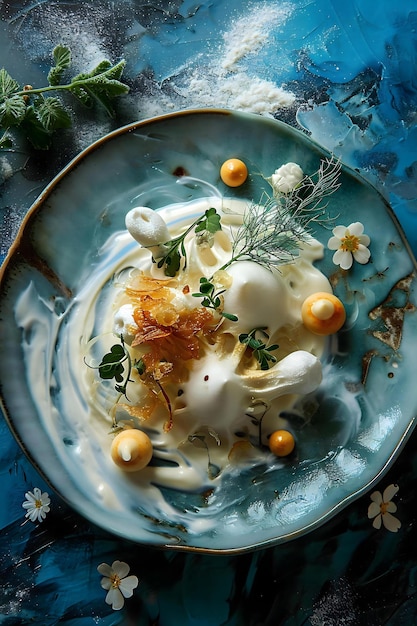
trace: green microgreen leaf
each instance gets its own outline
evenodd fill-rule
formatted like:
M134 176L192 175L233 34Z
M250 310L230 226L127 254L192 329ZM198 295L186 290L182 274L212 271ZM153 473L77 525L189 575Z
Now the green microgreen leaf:
M186 231L177 237L165 243L164 247L167 251L162 257L156 260L158 268L164 268L165 276L174 277L181 270L181 262L184 270L187 264L187 257L185 245L185 240L188 234L193 230L197 234L208 231L211 235L221 229L220 221L220 217L213 207L205 211L204 215L196 219L186 230Z
M118 382L122 382L123 380L124 367L122 361L126 358L124 346L116 344L111 347L110 352L104 355L101 362L98 367L99 374L102 379L110 380L114 378Z
M267 344L255 335L260 334L267 340L269 339L269 335L265 332L266 327L253 328L249 333L241 333L239 336L239 341L253 351L253 356L258 362L262 370L266 370L269 369L270 365L276 363L277 360L275 356L270 353L279 348L277 344L267 346Z
M195 229L196 234L205 230L213 234L216 232L221 230L220 216L218 214L215 208L209 208L205 213L203 218L200 220Z
M192 297L202 298L201 305L204 307L214 310L227 319L231 321L236 321L239 319L236 315L224 312L222 306L222 299L219 297L224 293L225 289L221 289L216 292L216 288L212 281L205 277L201 277L199 282L200 292L192 293Z
M137 372L140 376L144 374L146 370L146 366L142 358L138 360L135 360L133 366L137 371Z

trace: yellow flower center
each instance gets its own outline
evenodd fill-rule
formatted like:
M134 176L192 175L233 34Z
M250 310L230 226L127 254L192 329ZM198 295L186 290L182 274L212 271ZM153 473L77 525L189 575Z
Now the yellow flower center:
M389 503L383 502L380 505L381 514L383 515L387 512L388 504Z
M38 510L39 509L42 507L42 501L38 499L35 502L35 506Z
M359 247L360 242L358 237L354 235L347 235L341 239L341 249L344 251L351 252L351 253L356 251L360 248Z
M111 583L113 588L118 588L120 585L121 581L120 577L116 574L114 574L110 577Z

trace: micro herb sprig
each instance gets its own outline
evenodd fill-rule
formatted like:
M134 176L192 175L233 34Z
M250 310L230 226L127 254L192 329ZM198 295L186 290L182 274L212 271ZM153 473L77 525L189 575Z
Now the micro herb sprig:
M323 223L327 221L325 210L327 205L323 199L335 192L340 186L338 179L341 167L340 162L333 159L326 159L321 162L319 170L311 176L306 176L295 189L287 194L281 194L271 198L267 197L266 202L252 203L243 216L243 224L238 228L233 237L231 258L220 268L224 270L237 260L251 260L268 269L293 261L298 254L303 242L308 242L311 235L311 223Z
M121 335L121 343L111 346L110 351L103 356L101 361L97 368L100 378L104 380L110 380L115 379L116 382L115 387L116 392L125 396L128 400L126 392L128 383L133 382L130 377L132 366L132 362L129 351L126 349L123 338ZM127 364L127 373L125 373L125 368L124 364L125 360Z
M50 68L47 79L48 85L37 89L26 84L22 89L4 68L0 69L0 128L3 132L0 142L0 148L9 148L13 145L10 130L19 129L36 149L46 149L50 146L52 133L57 129L71 127L72 119L68 109L64 104L60 97L45 95L50 92L69 92L85 106L91 107L96 103L105 109L109 115L113 115L112 98L128 93L129 87L120 81L125 65L124 59L114 65L109 60L103 60L90 72L77 74L67 84L61 84L64 73L71 66L71 51L67 46L57 45L53 51L54 65Z
M214 208L209 208L204 214L197 219L188 227L184 233L164 244L165 249L167 250L166 254L156 261L158 269L164 267L164 272L166 276L173 277L179 272L181 264L181 259L183 259L183 269L186 269L187 261L187 255L184 242L186 237L193 229L198 237L202 237L203 233L207 233L210 236L214 235L217 231L221 230L220 217Z
M102 380L110 380L114 379L116 383L115 387L116 392L128 399L126 391L129 382L134 382L130 377L133 368L137 370L138 374L141 375L145 372L145 366L142 359L132 361L130 354L126 347L122 336L120 336L120 344L114 344L107 353L103 356L101 361L98 366L94 366L87 363L85 359L83 360L89 368L98 370L99 375Z
M255 336L260 333L267 341L269 339L269 335L265 332L266 327L253 328L249 333L243 333L239 335L239 341L253 351L253 355L259 363L262 370L268 370L271 365L276 363L277 359L271 352L278 349L279 345L275 344L269 346L262 340Z
M209 308L214 310L221 314L221 316L231 321L236 321L239 319L236 315L228 313L222 310L222 304L223 304L221 296L226 290L225 288L217 291L215 286L211 280L201 276L200 281L200 291L191 295L194 297L202 298L201 303L203 307Z

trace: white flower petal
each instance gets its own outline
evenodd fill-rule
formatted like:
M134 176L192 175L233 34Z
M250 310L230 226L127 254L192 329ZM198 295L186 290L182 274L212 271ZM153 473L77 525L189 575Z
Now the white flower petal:
M373 518L380 514L381 512L380 506L378 503L374 502L373 502L369 505L368 510L368 518Z
M350 269L351 265L352 267L353 259L352 255L349 251L345 251L340 249L335 252L333 256L333 261L336 265L340 265L341 268L345 270Z
M358 237L363 234L364 228L363 224L360 222L354 222L349 225L347 230L348 230L351 235L358 236Z
M38 515L38 509L34 508L30 510L29 509L25 516L26 517L27 517L33 522L37 521Z
M117 560L112 563L112 566L113 572L119 576L119 578L124 578L129 573L130 569L129 565L127 563Z
M327 247L331 250L337 250L340 248L341 244L341 240L337 237L332 237L328 240Z
M108 592L105 600L107 604L111 605L113 610L120 610L124 605L124 598L118 588L112 588Z
M385 489L383 493L383 501L385 502L389 502L396 494L399 490L399 486L395 484L389 484Z
M391 532L398 532L398 531L401 526L401 522L395 517L389 513L385 513L382 518L383 523L385 528Z
M107 577L103 577L105 578L102 578L100 583L102 588L106 590L109 590L112 586L112 582L110 578Z
M359 243L365 246L369 246L370 242L370 237L366 235L362 235L358 237Z
M33 491L33 494L36 500L41 500L42 494L41 495L41 490L37 487L35 487Z
M394 502L390 501L385 505L385 510L390 513L395 513L397 510L397 506Z
M353 256L356 261L361 264L365 264L369 261L370 255L370 251L364 245L360 244L359 244L358 248L359 249L353 252Z
M122 579L119 588L121 592L125 598L131 597L133 595L133 591L138 585L139 581L137 577L133 575Z
M375 502L379 505L383 502L383 498L381 492L379 491L375 491L370 495L370 499L374 502Z
M344 226L342 225L338 225L340 226L336 226L333 230L332 229L333 235L339 239L341 239L346 236L346 234L347 228Z
M113 570L112 569L107 563L102 563L97 567L97 571L104 576L109 577L113 574Z
M379 529L381 528L382 520L382 515L378 515L374 520L372 525L373 525L374 528Z

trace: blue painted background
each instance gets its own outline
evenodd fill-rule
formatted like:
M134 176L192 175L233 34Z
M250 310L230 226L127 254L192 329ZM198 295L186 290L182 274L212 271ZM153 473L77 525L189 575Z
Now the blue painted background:
M3 259L26 211L45 185L78 151L114 127L158 113L204 105L194 92L186 89L193 71L210 77L213 93L207 94L208 105L215 96L217 71L232 25L258 10L264 14L270 6L281 8L285 17L269 25L269 40L242 59L238 67L252 79L262 78L295 94L293 105L269 113L307 132L351 166L358 169L388 197L416 254L417 250L417 6L415 0L393 2L386 0L308 0L252 2L233 0L190 1L166 0L145 3L138 0L69 2L31 1L0 2L0 61L19 81L40 84L45 81L51 49L61 41L73 47L75 62L83 65L95 56L127 59L126 76L132 93L120 102L115 120L79 111L75 130L60 133L48 154L37 154L21 140L12 151L0 153L0 252ZM252 554L230 557L192 555L146 549L112 537L78 516L45 484L0 420L0 491L0 623L9 626L30 624L80 626L141 625L180 626L253 626L405 625L417 623L417 543L416 526L417 432L413 435L379 488L395 482L401 487L396 501L402 526L397 534L374 529L366 516L370 496L364 496L324 526L298 541ZM105 605L97 564L125 559L141 582L120 613ZM25 523L22 505L25 491L37 486L51 493L51 510L43 524Z

